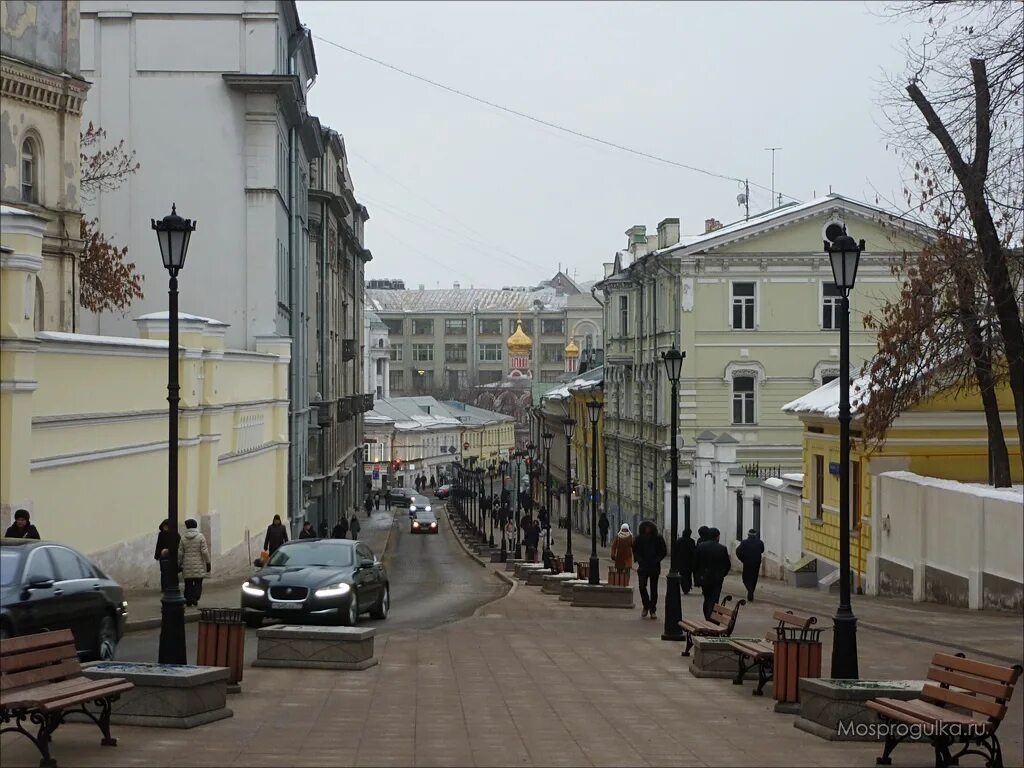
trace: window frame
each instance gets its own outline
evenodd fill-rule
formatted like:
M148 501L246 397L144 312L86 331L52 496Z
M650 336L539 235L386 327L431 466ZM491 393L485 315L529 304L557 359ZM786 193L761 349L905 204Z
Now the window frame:
M541 331L540 335L559 335L564 336L565 332L565 319L560 317L558 318L541 318ZM558 330L549 330L548 325L550 323L558 323Z
M737 280L730 282L730 294L728 324L731 330L740 331L747 331L758 330L758 282L754 280ZM751 286L753 292L749 295L745 294L737 295L736 290L737 286L747 286ZM735 322L737 308L741 311L741 325L737 326Z
M433 318L411 318L411 336L434 336L434 322ZM423 324L425 323L430 330L421 330L418 324Z
M503 362L502 343L482 343L478 345L478 362L487 363L499 363ZM494 359L484 356L487 351L496 351L496 356Z
M464 343L446 343L444 353L444 361L452 363L466 363L468 360L468 344ZM461 355L453 355L450 353L461 350Z
M733 426L752 426L757 424L756 400L757 376L742 374L732 376L731 391L731 414ZM751 384L750 389L737 390L737 382L749 380ZM739 404L741 420L736 420L736 408ZM749 413L747 407L749 404Z
M842 300L842 295L835 283L823 280L820 284L819 320L821 330L834 331L840 330L840 315ZM830 288L836 292L834 294L825 292ZM829 317L829 324L826 324L826 317Z
M812 465L814 497L812 500L812 510L814 514L814 519L819 521L823 520L824 513L825 463L825 457L821 454L812 454Z
M24 136L21 145L19 157L19 174L21 201L34 204L40 204L41 199L39 182L40 178L41 144L37 137L31 133ZM26 182L26 160L28 164L28 178ZM29 190L26 197L26 186ZM29 151L25 152L28 146Z
M411 362L434 362L434 343L412 343L412 351ZM429 357L420 357L427 350L429 353Z
M477 323L478 325L477 330L479 336L501 336L504 331L504 322L503 318L478 318ZM497 324L497 330L485 330L485 324Z
M468 320L464 318L446 318L444 321L444 332L446 336L468 336ZM452 325L455 324L461 324L461 330L453 330Z
M628 322L629 324L629 297L626 293L619 296L618 306L619 322L619 330L620 336L625 337L629 335Z

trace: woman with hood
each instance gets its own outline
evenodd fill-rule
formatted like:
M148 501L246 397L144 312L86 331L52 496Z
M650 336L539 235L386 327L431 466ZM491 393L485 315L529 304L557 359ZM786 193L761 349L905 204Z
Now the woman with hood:
M317 533L313 530L312 522L307 520L304 523L299 535L299 539L310 539L317 538Z
M633 562L633 548L634 538L627 523L622 523L620 530L613 540L610 553L615 565L616 569L621 572L631 570Z
M178 566L182 573L184 581L184 598L187 606L196 606L202 594L202 581L210 573L211 567L210 554L207 542L203 534L199 532L197 521L190 518L185 521L185 531L178 549Z
M40 540L40 534L36 528L30 521L30 513L24 509L19 509L15 512L14 521L4 534L4 538L22 538Z
M358 535L361 528L357 513L353 512L349 525L349 531L353 540L358 540Z
M170 529L170 519L165 519L160 525L158 531L158 536L155 547L154 559L159 563L165 557L176 557L178 534ZM174 570L172 568L169 574L162 566L160 570L161 580L161 589L166 591L168 576L173 576Z
M693 586L693 575L695 544L692 538L692 530L687 528L682 531L682 536L673 544L671 556L672 569L679 573L681 590L684 595L688 594Z
M280 515L275 514L273 518L272 524L268 527L263 547L272 556L281 545L289 540L286 527L282 523Z

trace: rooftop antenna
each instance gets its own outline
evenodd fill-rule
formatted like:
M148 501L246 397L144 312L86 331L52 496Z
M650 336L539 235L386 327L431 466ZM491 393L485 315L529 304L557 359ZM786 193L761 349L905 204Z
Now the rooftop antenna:
M773 204L776 198L775 187L775 155L776 151L781 150L781 147L768 147L764 150L772 152L772 160L771 179L772 195L771 200ZM779 205L781 205L781 193L778 198L780 198Z
M744 187L744 191L739 193L736 198L737 204L745 207L745 220L749 220L749 180L743 181Z

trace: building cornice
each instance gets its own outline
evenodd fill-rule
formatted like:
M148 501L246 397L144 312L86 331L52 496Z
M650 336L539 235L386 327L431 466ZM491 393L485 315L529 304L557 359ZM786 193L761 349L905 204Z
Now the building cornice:
M305 96L297 75L247 74L223 73L222 78L229 87L247 94L267 94L277 96L283 111L291 126L300 129L300 136L308 132L302 130L307 124L307 116Z
M0 97L15 100L57 112L68 112L75 115L81 115L85 96L90 87L88 82L80 78L66 74L61 75L50 73L38 67L5 55L0 60Z

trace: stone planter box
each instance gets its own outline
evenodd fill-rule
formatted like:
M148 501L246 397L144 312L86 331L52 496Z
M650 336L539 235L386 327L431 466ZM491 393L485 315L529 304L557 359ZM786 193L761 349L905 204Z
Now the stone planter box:
M501 563L501 553L500 549L493 549L490 554L490 563Z
M378 660L374 658L374 643L375 629L368 627L347 627L296 625L275 625L257 631L258 647L256 660L252 666L259 666L362 670L377 664Z
M712 637L695 637L692 658L688 669L692 675L699 678L708 678L735 679L738 669L737 656L729 647L730 639L756 641L762 638L746 637L720 638ZM758 680L756 667L747 671L744 680Z
M505 570L514 572L517 565L526 562L524 559L513 559L511 550L508 553L508 557L505 563Z
M124 678L134 684L134 688L122 694L113 704L111 712L111 723L119 725L187 729L233 716L232 711L226 707L229 668L185 665L167 665L110 661L83 664L83 674L90 679ZM86 722L84 715L69 716L69 720Z
M526 575L526 584L529 586L542 586L545 580L548 576L552 575L552 571L548 568L534 569Z
M543 564L528 562L518 563L514 572L516 578L524 580L528 577L529 573L540 570L545 570Z
M542 579L542 592L546 594L560 595L563 583L570 580L575 580L575 575L567 573L555 573L546 575Z
M799 681L800 703L800 715L793 724L797 728L831 741L881 741L872 734L871 726L879 723L878 714L867 708L866 702L871 699L883 697L904 700L918 698L925 681L919 680L842 680L823 678L804 678Z
M576 578L575 574L567 574L573 578L561 581L559 597L560 601L571 602L574 598L574 590L576 586L589 584L587 580L583 580Z
M626 608L631 610L634 606L634 592L632 588L604 584L592 585L586 583L574 585L573 590L573 596L571 604L575 607Z

